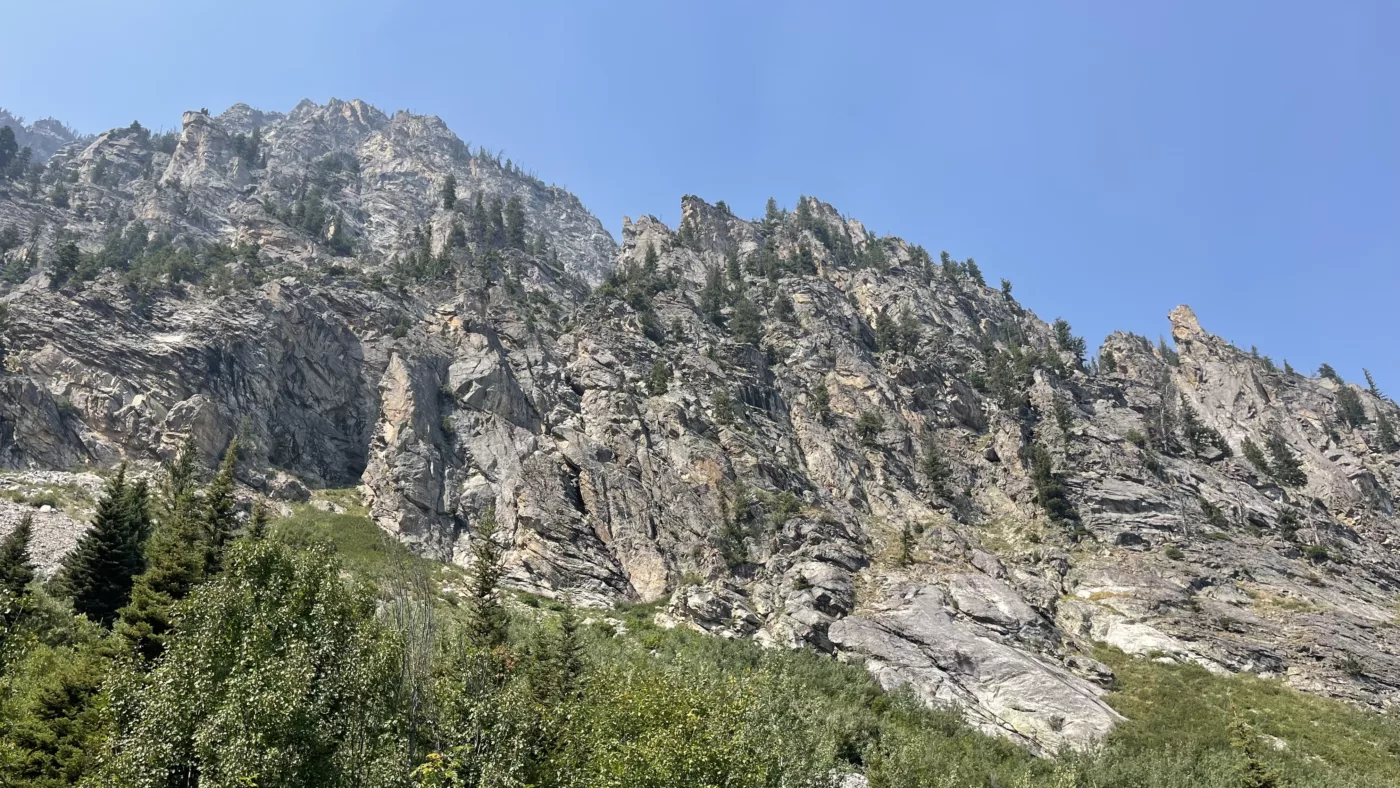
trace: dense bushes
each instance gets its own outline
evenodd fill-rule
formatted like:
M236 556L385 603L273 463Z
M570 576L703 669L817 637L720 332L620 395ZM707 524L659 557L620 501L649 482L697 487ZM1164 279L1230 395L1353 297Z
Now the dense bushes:
M1239 788L1276 774L1278 786L1400 785L1400 732L1393 721L1253 678L1221 678L1202 670L1101 653L1120 678L1110 701L1129 718L1095 753L1040 760L1010 743L973 732L954 711L930 710L908 693L883 693L861 667L804 651L787 652L655 626L656 605L622 606L585 625L566 603L529 597L486 628L480 611L494 608L497 549L488 545L489 517L476 524L480 570L471 576L407 556L342 495L350 513L332 514L304 507L261 540L248 533L234 542L221 569L180 604L163 654L149 667L131 658L123 640L80 618L64 620L37 584L29 586L37 601L22 637L7 636L0 682L0 782L8 786L55 786L83 782L111 786L630 786L828 786L843 772L862 771L877 788L1080 786L1084 788ZM1287 742L1285 750L1269 747L1265 735Z

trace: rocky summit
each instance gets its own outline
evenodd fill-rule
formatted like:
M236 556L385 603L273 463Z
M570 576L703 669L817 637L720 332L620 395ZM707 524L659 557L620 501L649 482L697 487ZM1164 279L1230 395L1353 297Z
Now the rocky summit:
M989 287L978 265L883 236L810 196L754 221L686 195L677 228L649 216L624 221L619 245L573 195L459 139L437 118L336 100L271 113L246 107L185 112L179 132L156 134L135 124L83 139L56 122L29 128L0 115L30 152L0 180L0 289L5 307L0 398L0 485L17 493L42 484L95 490L105 467L153 468L190 437L211 462L238 437L245 499L305 500L308 488L357 487L381 529L441 562L469 563L476 523L493 507L507 541L507 584L519 589L591 603L663 600L662 623L863 661L885 688L907 685L930 703L960 706L972 724L1044 752L1093 744L1121 720L1103 698L1115 676L1089 654L1097 643L1149 658L1280 678L1298 689L1381 709L1400 703L1398 407L1374 386L1346 382L1326 368L1314 378L1211 335L1185 305L1169 314L1171 343L1116 332L1092 355L1066 322L1047 323L1018 304L1009 282ZM80 512L48 506L35 517L35 555L50 571L87 525ZM28 505L0 500L0 533L12 528Z

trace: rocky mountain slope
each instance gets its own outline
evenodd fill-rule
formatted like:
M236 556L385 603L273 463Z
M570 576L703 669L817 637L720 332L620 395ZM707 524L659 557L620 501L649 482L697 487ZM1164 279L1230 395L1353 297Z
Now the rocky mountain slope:
M159 461L190 434L211 459L239 435L245 483L266 497L298 497L309 486L359 486L381 528L440 560L466 563L476 519L494 505L508 539L512 585L594 601L669 599L661 620L726 636L863 658L886 687L907 683L932 702L960 704L976 725L1046 751L1093 742L1119 719L1101 699L1113 673L1087 655L1101 641L1133 654L1278 677L1301 689L1382 708L1400 701L1395 491L1400 483L1396 405L1369 388L1281 369L1206 332L1186 306L1169 315L1174 348L1124 333L1110 336L1091 361L1067 325L1047 325L965 260L938 259L898 238L878 237L814 198L754 222L686 196L679 228L646 217L625 221L620 248L574 197L461 144L439 120L334 100L281 115L237 105L219 116L187 112L177 139L124 128L58 150L39 176L0 185L0 229L17 228L4 256L7 373L0 377L0 464L15 491L91 466ZM79 529L71 515L50 511L40 529ZM0 530L17 519L22 504L0 503Z

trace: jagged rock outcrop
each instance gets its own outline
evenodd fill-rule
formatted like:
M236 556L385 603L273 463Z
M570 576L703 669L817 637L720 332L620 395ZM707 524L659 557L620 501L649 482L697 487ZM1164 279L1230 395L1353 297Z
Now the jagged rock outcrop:
M618 247L573 197L460 145L437 118L383 113L360 102L303 103L285 116L237 105L218 117L189 112L171 152L126 128L56 154L47 182L69 184L69 207L15 190L0 198L0 224L64 226L5 256L10 285L9 373L0 379L0 466L51 470L165 456L188 434L211 458L237 433L246 440L245 482L274 498L302 498L293 474L311 486L359 484L379 526L429 556L464 564L478 520L491 508L502 525L511 585L590 601L670 599L659 619L718 635L863 659L886 687L908 684L930 702L961 704L976 724L1045 751L1091 745L1118 721L1101 699L1112 674L1091 656L1100 643L1148 656L1279 677L1300 688L1384 708L1400 700L1400 631L1394 626L1400 459L1379 426L1400 421L1395 404L1351 386L1364 418L1340 419L1342 382L1298 376L1206 333L1186 307L1171 313L1174 350L1122 332L1108 337L1092 363L1065 327L1051 327L983 280L973 261L933 260L921 247L874 234L816 199L751 222L688 195L676 229L648 216L625 221ZM138 217L157 250L118 248ZM519 215L475 205L478 188L487 199L518 197ZM59 245L74 238L81 263L63 280ZM1257 466L1244 456L1245 440L1275 452ZM460 207L446 208L441 189L453 173Z
M0 127L8 127L12 129L19 149L30 148L31 161L41 163L46 161L61 148L72 143L84 140L86 138L57 119L45 118L26 125L23 119L0 107Z

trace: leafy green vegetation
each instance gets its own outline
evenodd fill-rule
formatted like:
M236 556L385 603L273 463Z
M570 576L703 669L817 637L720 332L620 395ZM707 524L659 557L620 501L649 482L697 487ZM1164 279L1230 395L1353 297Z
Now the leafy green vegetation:
M1117 686L1107 700L1128 718L1095 752L1040 760L1010 743L973 732L953 710L931 710L906 692L883 693L862 668L807 651L771 650L654 624L660 603L620 606L585 625L568 602L502 599L497 581L499 560L488 517L477 523L472 578L408 555L379 532L348 490L317 495L335 514L307 504L275 524L265 540L246 534L232 543L222 567L181 602L163 654L146 668L122 658L121 639L80 618L65 621L52 610L31 616L28 638L7 642L0 688L0 772L7 786L58 786L90 779L116 786L191 784L182 776L198 774L198 785L395 786L827 786L843 773L862 772L880 788L1074 785L1086 788L1233 788L1264 785L1316 788L1400 785L1400 727L1394 719L1294 692L1275 682L1132 658L1110 649L1095 655L1116 670ZM901 531L901 556L912 561L913 534ZM404 584L415 573L442 580L449 583ZM37 606L57 607L36 585Z

